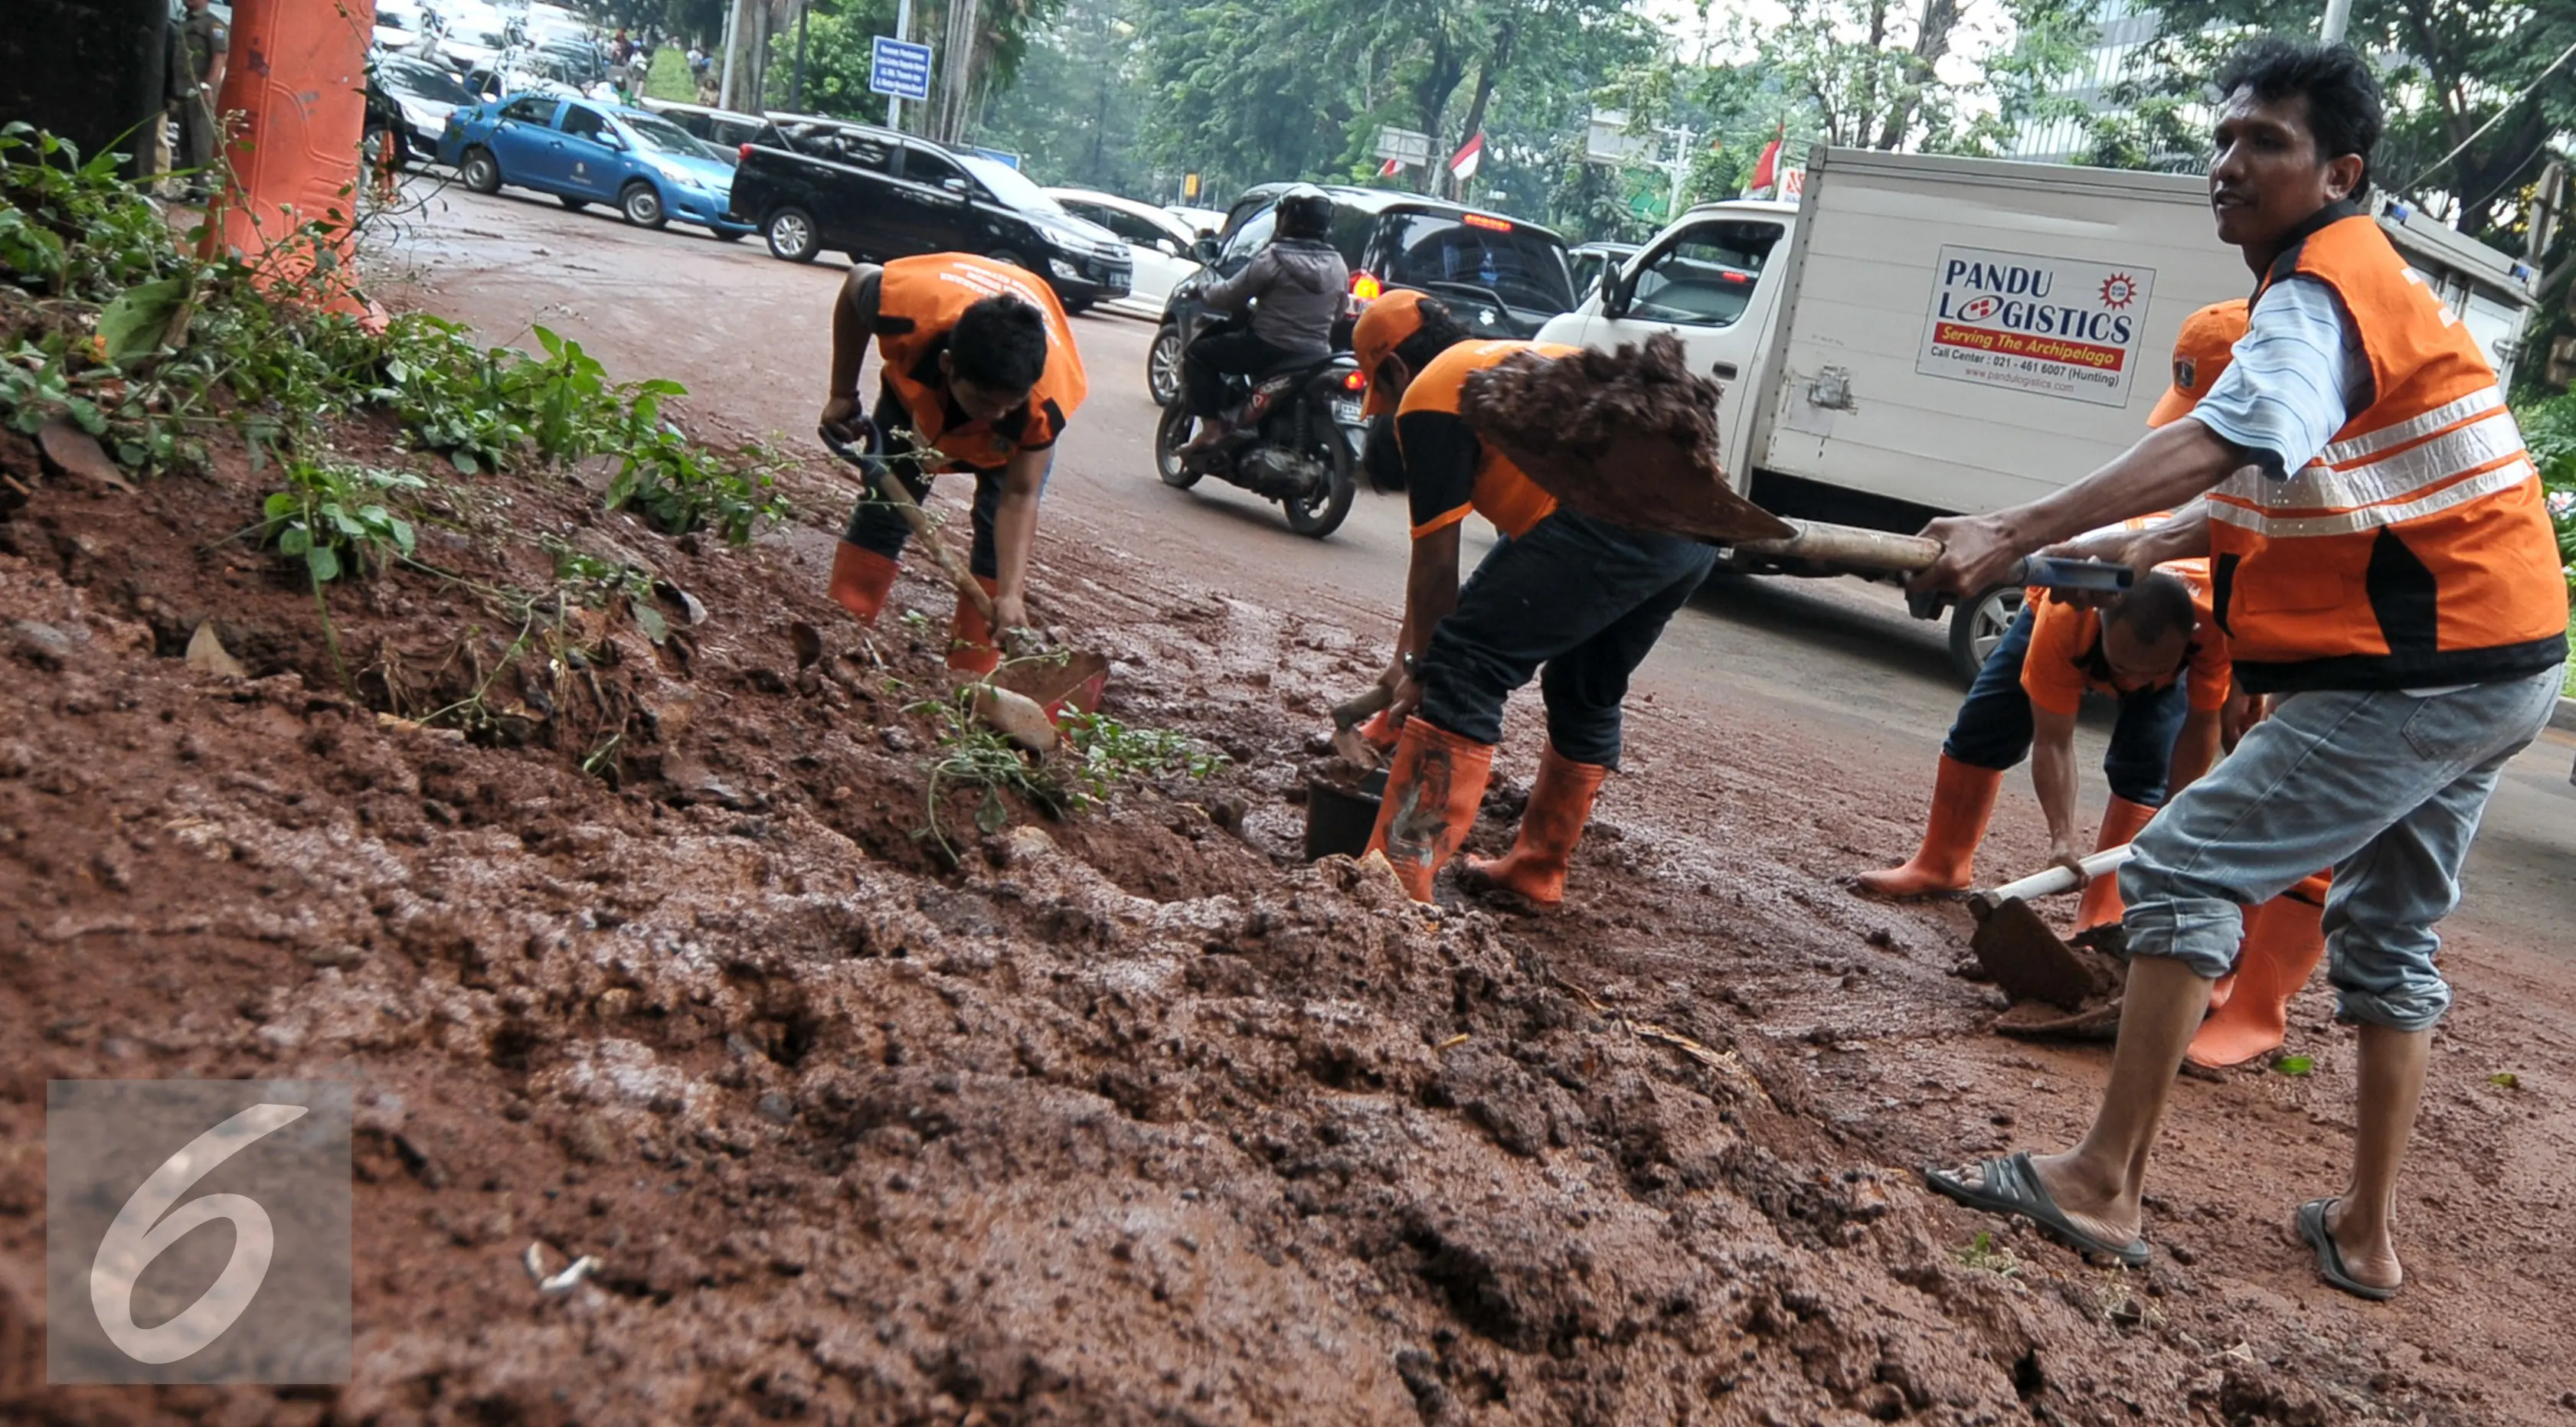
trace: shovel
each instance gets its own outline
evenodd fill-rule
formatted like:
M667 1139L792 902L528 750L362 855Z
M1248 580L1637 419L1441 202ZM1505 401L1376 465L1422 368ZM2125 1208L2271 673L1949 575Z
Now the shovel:
M1332 739L1333 748L1340 757L1361 768L1374 768L1378 761L1374 751L1358 730L1359 725L1388 707L1394 695L1382 685L1378 685L1332 708L1331 715L1335 730Z
M2079 885L2074 872L2061 866L1976 894L1968 902L1977 924L1970 948L1994 983L2015 1001L2045 1001L2072 1012L2102 990L2092 965L2047 926L2024 900L2069 890ZM2089 878L2114 872L2134 855L2132 846L2126 844L2087 856L2080 863Z
M1740 541L1734 547L1739 553L1882 571L1912 573L1927 568L1938 559L1945 547L1933 540L1823 522L1788 520L1793 533L1783 538ZM2019 560L2000 582L2005 585L2112 594L2128 589L2134 581L2134 570L2116 563L2034 555ZM1918 618L1936 618L1948 600L1947 595L1909 596L1909 607Z
M1110 661L1090 651L1067 651L1059 657L1013 657L1000 671L976 684L973 697L974 713L1022 748L1042 752L1053 749L1062 738L1057 719L1068 709L1088 714L1096 709L1104 691ZM947 580L968 600L1000 639L1008 636L997 624L992 599L941 535L900 479L890 473L872 483L876 495L896 507ZM821 440L842 461L865 471L867 454L818 426Z

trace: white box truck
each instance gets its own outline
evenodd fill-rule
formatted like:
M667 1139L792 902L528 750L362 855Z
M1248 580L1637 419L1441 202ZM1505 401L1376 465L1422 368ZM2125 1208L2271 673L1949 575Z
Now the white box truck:
M2184 317L2203 305L2250 294L2254 279L2235 250L2218 242L2203 177L1819 147L1810 157L1800 202L1727 201L1693 208L1539 334L1539 340L1608 348L1666 331L1682 338L1696 367L1724 382L1725 470L1754 501L1781 515L1911 533L1935 516L2001 509L2077 480L2134 442L2168 381L2171 348ZM2378 219L2408 260L2462 317L2507 380L2537 279L2527 267L2397 204L2383 204ZM1965 602L1953 617L1950 648L1966 679L2016 613L2021 591L2007 587ZM1835 574L1835 569L1766 564L1735 555L1729 564L1752 573Z

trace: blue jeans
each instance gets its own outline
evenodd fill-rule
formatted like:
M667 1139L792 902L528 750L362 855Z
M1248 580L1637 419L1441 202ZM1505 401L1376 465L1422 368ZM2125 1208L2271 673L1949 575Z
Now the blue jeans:
M1500 742L1503 707L1509 695L1539 671L1551 743L1564 759L1615 767L1621 746L1622 705L1632 671L1647 657L1670 618L1708 576L1716 550L1686 537L1638 531L1558 510L1520 536L1499 541L1465 582L1457 606L1435 629L1421 666L1421 715L1446 732L1487 744Z
M2030 753L2034 738L2033 714L2020 680L2035 621L2034 609L2025 604L2005 636L1984 661L1944 743L1943 752L1955 761L1997 771L2015 767ZM2103 766L2114 795L2149 808L2161 807L2166 798L2172 749L2188 712L2187 673L2167 688L2141 690L2120 696L2117 718Z
M2562 674L2552 671L2422 698L2395 691L2314 691L2287 695L2211 773L2183 792L2135 839L2136 854L2120 874L2128 952L2176 958L2207 979L2227 972L2238 948L2242 907L2265 902L2324 865L2334 870L2323 919L2340 1018L2412 1031L2436 1024L2450 1003L2450 990L2433 966L2439 940L2433 926L2458 903L2458 873L2504 764L2537 736L2554 707Z

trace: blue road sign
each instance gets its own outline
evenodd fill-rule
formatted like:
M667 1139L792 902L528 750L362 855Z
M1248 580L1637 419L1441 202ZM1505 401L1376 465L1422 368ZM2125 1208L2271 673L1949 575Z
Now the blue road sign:
M932 50L928 45L911 43L877 35L873 40L869 87L875 93L914 102L926 102L930 93Z

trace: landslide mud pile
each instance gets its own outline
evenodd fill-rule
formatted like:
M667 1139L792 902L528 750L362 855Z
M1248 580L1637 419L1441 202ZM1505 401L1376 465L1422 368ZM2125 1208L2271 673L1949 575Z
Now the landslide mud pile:
M547 685L512 675L474 736L392 715L397 682L341 687L303 586L225 536L254 519L260 486L237 458L129 493L44 478L25 447L0 441L0 464L35 493L0 529L0 1136L17 1149L0 1167L0 1418L52 1422L1705 1423L2344 1420L2368 1367L2262 1313L2196 1298L2178 1269L2129 1276L1976 1242L1865 1144L1897 1100L1827 1099L1817 1063L1868 1026L1832 1006L1872 976L1957 1006L1946 956L1829 907L1763 850L1760 776L1716 767L1698 782L1706 841L1608 819L1586 844L1584 875L1625 891L1553 922L1417 913L1387 879L1346 861L1295 865L1295 804L1332 696L1365 680L1377 645L1158 576L1057 563L1053 615L1119 655L1108 711L1224 751L1222 773L1125 787L1108 813L1056 821L1018 803L986 834L971 797L946 811L955 857L925 837L944 595L911 576L872 642L821 599L835 488L799 489L812 524L740 552L663 542L570 483L507 486L515 521L652 567L683 639L657 647L637 625L590 627ZM47 1077L344 1077L359 1083L356 1379L344 1388L150 1391L43 1387L41 1114ZM345 658L471 692L512 638L461 585L398 569L333 606ZM521 1263L533 1243L549 1268L588 1254L600 1267L569 1294L540 1295ZM244 668L212 673L182 656L207 624ZM2383 1393L2442 1411L2447 1390L2380 1369Z

